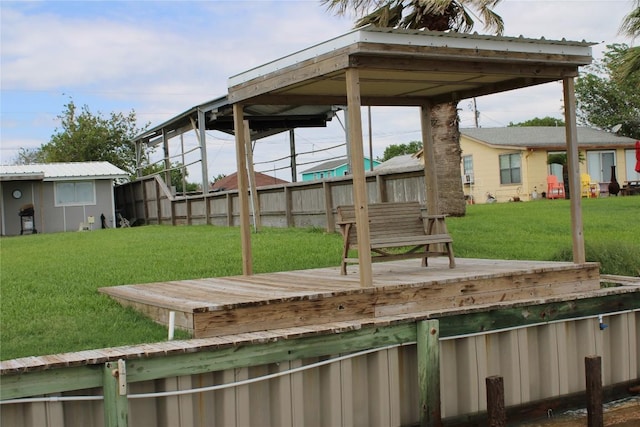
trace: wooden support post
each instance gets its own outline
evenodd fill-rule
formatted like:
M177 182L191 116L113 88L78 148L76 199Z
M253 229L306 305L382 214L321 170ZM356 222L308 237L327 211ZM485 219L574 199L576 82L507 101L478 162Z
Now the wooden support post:
M420 321L417 324L417 355L419 396L420 402L420 425L423 427L439 427L442 425L441 414L440 373L439 346L439 321L436 319L432 320Z
M292 209L293 209L292 192L290 187L284 186L285 212L286 223L287 227L293 227L295 226L293 214Z
M256 185L253 155L253 151L250 132L249 121L245 119L244 123L245 131L245 137L247 160L247 169L251 199L252 213L255 230L255 232L259 232L261 228L261 218L259 198Z
M117 362L108 362L104 365L103 376L104 410L104 423L105 427L128 427L128 402L127 395L126 366L125 361L121 359Z
M569 180L568 184L570 187L570 204L572 224L573 257L574 263L584 263L586 260L583 230L583 224L581 206L581 185L579 169L579 156L577 136L576 115L576 102L573 76L563 78L566 141L567 147L567 161Z
M238 189L241 238L243 273L245 275L252 275L251 233L249 215L249 203L247 171L246 156L246 150L244 126L244 119L243 106L240 104L233 104L234 124L234 129L236 144Z
M327 226L326 231L329 233L334 233L336 230L335 218L333 212L333 204L332 189L330 183L326 181L323 181L323 191L324 197L325 213Z
M503 376L492 376L486 378L487 407L488 417L488 427L506 427L506 419L504 387Z
M368 219L368 205L364 164L364 157L362 131L359 71L355 68L347 68L346 73L346 81L348 116L348 142L351 152L351 162L353 181L353 193L358 241L358 248L360 283L361 287L372 287L372 265L370 247L370 234Z
M587 422L588 427L603 427L603 396L602 383L601 360L601 356L586 356L585 361L586 387L587 407L587 413L588 417ZM580 196L578 192L578 197Z

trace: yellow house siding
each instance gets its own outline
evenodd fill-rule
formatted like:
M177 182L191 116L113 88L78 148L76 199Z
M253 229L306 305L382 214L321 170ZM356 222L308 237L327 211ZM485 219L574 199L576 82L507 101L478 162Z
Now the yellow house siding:
M497 198L497 202L505 202L518 197L522 200L528 200L530 192L528 189L527 177L529 168L527 158L527 152L517 148L509 149L492 147L461 135L460 143L462 150L462 156L471 155L473 160L474 182L471 184L464 184L464 192L467 196L472 195L475 203L485 203L487 199L487 195L490 194ZM521 153L521 183L515 184L500 184L500 173L499 156L503 154L511 154L514 153Z

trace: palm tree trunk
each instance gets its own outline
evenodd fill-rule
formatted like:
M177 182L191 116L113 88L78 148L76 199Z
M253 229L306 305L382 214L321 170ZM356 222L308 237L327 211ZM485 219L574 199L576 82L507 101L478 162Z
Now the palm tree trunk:
M461 172L461 149L459 139L460 135L459 128L459 120L456 102L435 105L432 110L432 120L434 143L434 152L437 165L436 169L438 184L439 212L453 216L464 216L466 212L466 207L462 185Z

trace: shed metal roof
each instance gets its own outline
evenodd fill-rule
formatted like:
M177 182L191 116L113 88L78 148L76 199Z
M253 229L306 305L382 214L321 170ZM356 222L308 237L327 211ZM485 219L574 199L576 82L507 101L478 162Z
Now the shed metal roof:
M89 178L94 179L110 179L125 178L129 175L124 171L110 163L102 162L79 162L59 163L16 165L4 165L0 166L0 180L4 181L17 180L34 180L53 181L83 179Z
M298 127L326 127L326 123L333 118L336 108L330 105L254 105L245 108L245 119L249 121L250 128L252 132L252 138L256 140ZM203 112L205 130L216 130L233 135L233 117L232 106L225 95L190 108L182 113L150 129L135 137L134 141L152 145L156 145L162 142L163 133L170 138L192 130L200 126L198 113Z
M466 136L492 146L522 148L559 148L564 150L566 146L566 132L564 127L539 127L535 126L521 127L486 128L469 128L461 129L460 132ZM602 148L634 147L635 139L617 135L613 133L587 127L577 127L577 139L579 147Z

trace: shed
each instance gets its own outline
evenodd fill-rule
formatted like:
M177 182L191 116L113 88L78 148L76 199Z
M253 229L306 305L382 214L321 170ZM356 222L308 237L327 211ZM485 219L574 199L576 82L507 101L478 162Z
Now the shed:
M9 236L21 234L21 227L20 209L27 205L33 205L34 214L32 227L40 233L74 231L83 228L101 227L101 215L105 216L105 225L112 228L115 224L114 180L128 178L127 173L108 162L76 162L72 163L59 163L0 166L0 186L1 202L0 207L1 223L0 228L1 234Z
M366 191L361 111L361 105L386 106L419 106L425 152L426 211L431 214L438 214L437 178L435 168L431 109L433 105L446 102L455 102L477 96L506 91L561 80L563 84L567 150L569 161L570 178L577 188L580 184L576 130L574 78L578 75L578 67L592 63L591 43L580 41L534 39L384 28L366 26L231 77L228 82L228 100L233 106L238 171L247 170L246 154L250 149L249 126L245 122L245 110L256 105L347 105L348 144L352 160L353 198L356 211L360 283L364 287L372 286L372 275L368 218L368 203ZM251 235L249 216L248 182L240 172L239 192L244 275L252 275ZM574 262L585 262L580 199L572 200Z

